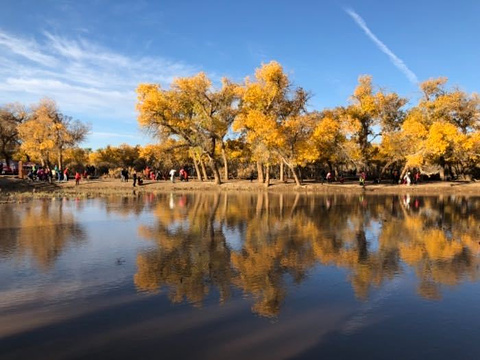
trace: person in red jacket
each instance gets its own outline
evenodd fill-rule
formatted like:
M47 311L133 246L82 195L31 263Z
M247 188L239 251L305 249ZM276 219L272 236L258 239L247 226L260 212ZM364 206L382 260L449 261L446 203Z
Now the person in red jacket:
M76 183L74 184L79 185L81 177L80 173L77 171L75 175L75 181Z

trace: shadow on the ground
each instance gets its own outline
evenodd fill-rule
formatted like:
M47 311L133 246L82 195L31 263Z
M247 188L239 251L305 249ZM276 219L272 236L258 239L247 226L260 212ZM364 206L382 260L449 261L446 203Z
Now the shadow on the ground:
M33 181L25 179L19 179L15 177L11 176L0 176L0 189L2 193L14 192L18 193L33 192L52 192L59 189L59 187L57 184L40 181Z

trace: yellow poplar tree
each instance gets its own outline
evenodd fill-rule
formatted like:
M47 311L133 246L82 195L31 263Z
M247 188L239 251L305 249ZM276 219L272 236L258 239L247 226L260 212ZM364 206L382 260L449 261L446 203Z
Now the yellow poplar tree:
M457 89L449 91L445 88L446 78L428 79L419 85L423 95L416 106L410 110L403 125L402 134L405 142L411 151L406 157L405 171L407 167L417 167L425 172L435 172L435 168L439 170L442 178L445 178L445 169L449 166L457 167L457 172L467 176L478 163L478 147L476 143L480 126L480 98L475 94L469 95ZM434 170L424 171L430 167Z
M235 85L226 79L222 79L222 88L217 91L212 88L211 82L203 72L194 76L174 79L168 91L155 84L140 84L137 89L138 98L137 105L139 126L149 130L161 140L171 137L179 137L188 147L201 149L203 155L207 156L217 184L221 183L218 167L218 155L217 144L223 142L228 130L236 115L237 90Z
M312 155L317 157L317 159L328 164L331 169L333 164L342 161L348 151L345 148L345 142L346 140L338 109L333 110L325 110L321 112L312 114L318 118L315 123L315 127L312 136L310 147L312 151Z
M20 125L18 129L21 142L21 150L28 156L41 162L42 166L49 165L54 157L58 160L58 164L59 168L63 168L63 154L66 149L74 147L84 140L89 131L89 127L79 121L75 121L71 118L60 113L55 102L51 99L45 98L32 107L32 112L27 120Z
M403 113L401 109L406 103L406 99L400 97L395 93L385 93L382 91L374 92L372 81L372 77L368 75L359 76L359 83L352 96L352 104L345 109L344 115L348 126L346 127L348 136L356 148L352 147L353 152L351 156L352 161L363 167L368 168L377 148L371 145L376 137L398 130L403 120ZM376 127L380 127L380 132L375 131Z
M278 62L273 61L258 68L255 73L255 79L246 78L240 107L241 111L234 124L234 129L245 133L246 142L251 145L253 153L257 155L257 160L261 159L259 154L268 161L277 157L286 164L292 171L296 184L301 185L294 167L311 158L311 152L306 149L313 127L313 118L304 114L308 95L302 88L292 89L291 83Z
M20 138L22 142L21 149L32 161L40 161L43 166L50 164L51 157L55 150L55 145L52 128L54 122L53 118L56 116L57 112L56 106L53 101L44 98L39 104L33 107L31 116L22 124L18 128Z

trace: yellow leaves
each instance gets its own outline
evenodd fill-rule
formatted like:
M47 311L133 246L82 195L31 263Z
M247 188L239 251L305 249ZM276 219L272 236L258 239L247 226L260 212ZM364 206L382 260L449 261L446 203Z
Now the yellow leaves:
M360 148L357 143L354 140L350 139L343 144L343 146L350 159L355 162L360 162L362 159L362 152Z
M152 159L160 156L161 152L161 146L156 144L149 144L139 149L139 156L146 159Z
M413 137L411 138L416 139L421 139L428 135L428 130L426 125L423 121L422 114L418 111L411 111L405 120L402 127L403 132L405 136Z
M422 153L416 153L414 154L410 154L406 156L406 167L411 168L420 168L424 163L424 157Z
M279 132L278 125L276 121L276 117L267 115L260 111L255 109L253 109L241 116L236 124L237 129L243 128L247 129L246 138L249 143L254 143L258 141L263 142L269 148L275 146L281 146L282 139L279 136Z
M253 148L252 152L256 157L265 159L274 157L284 159L291 166L309 161L313 161L315 152L308 148L315 121L314 117L302 114L309 94L300 88L294 90L290 89L290 82L279 63L273 61L256 70L254 80L246 79L242 93L241 106L241 111L233 125L234 130L243 132L247 141ZM258 156L260 152L264 153L262 157Z
M444 90L443 89L444 86L448 80L446 77L438 77L440 78L426 80L419 85L424 95L427 100L431 98L433 95L433 97L438 96L442 94Z
M480 162L480 131L477 131L464 136L464 140L461 142L459 152L461 152L462 158L464 158L471 161L475 164Z
M373 92L372 83L372 77L369 75L361 75L358 80L358 84L354 91L353 97L355 109L354 109L357 114L353 118L359 118L367 114L371 117L375 116L378 112L378 108L376 96Z
M259 83L274 85L279 89L285 88L289 85L289 81L287 76L284 72L282 67L279 63L275 61L271 61L270 63L266 64L262 64L262 66L255 71L255 77Z
M445 155L450 148L456 145L457 141L461 139L462 137L457 128L453 124L442 122L435 122L430 128L428 136L426 140L426 147L428 152L435 156Z
M278 62L272 61L256 69L254 76L246 78L241 87L225 78L221 82L221 89L215 92L205 72L191 77L174 79L169 90L163 90L158 85L140 84L137 90L138 98L139 123L163 140L171 136L179 136L195 147L201 148L206 152L219 146L230 128L241 133L255 159L284 159L286 164L305 164L310 161L349 162L353 161L357 167L369 166L374 161L380 165L395 161L398 166L438 165L440 161L452 164L456 162L473 166L479 159L478 135L474 135L480 120L480 97L469 95L459 90L449 91L445 90L446 78L430 79L419 85L425 97L407 112L402 109L408 100L393 92L386 92L375 88L369 75L360 76L349 106L307 114L305 107L308 95L303 89L293 89L287 74Z
M332 118L327 116L322 119L316 126L313 133L313 140L322 143L331 143L335 140L338 135L340 130L340 126L339 122Z
M136 108L139 113L138 120L141 126L146 127L151 126L159 120L167 119L171 117L172 110L168 108L172 105L168 100L166 92L161 89L159 85L151 84L140 84L137 88L137 95L138 93Z
M372 76L370 75L363 75L358 78L358 85L355 89L353 95L356 100L361 101L361 100L372 96Z
M398 132L391 132L393 133L388 133L382 136L382 140L381 145L379 149L379 153L383 156L388 157L393 160L394 159L400 159L408 153L408 146L406 143L405 138L402 133Z
M317 120L315 124L313 124L313 130L309 146L312 150L310 156L315 156L318 158L324 159L328 161L334 161L339 152L339 148L345 141L345 136L342 130L342 127L338 119L334 118L333 115L327 112L323 118Z
M63 159L65 164L70 167L72 165L85 165L90 164L89 160L89 156L91 153L89 149L75 148L70 148L65 151L64 155L64 159Z
M133 167L135 162L139 157L140 146L131 146L127 144L122 144L117 147L112 146L108 145L107 147L103 148L97 150L88 157L91 163L97 166L106 166L110 168Z
M268 106L270 97L269 94L266 94L263 87L257 83L253 83L246 87L243 93L243 102L244 102L243 106L246 107L259 110L263 110Z
M242 105L245 110L254 109L265 113L277 110L280 103L285 102L284 96L290 84L287 76L283 71L283 69L279 63L273 61L267 64L264 64L255 71L255 82L247 78L245 82L242 99L243 103Z
M372 80L371 76L366 75L359 77L357 86L354 91L352 98L352 104L345 109L344 114L345 123L343 126L347 133L351 141L355 142L359 152L358 156L349 155L349 158L358 164L356 165L367 168L377 153L372 144L373 140L379 135L385 135L386 133L398 130L403 119L403 113L401 109L406 103L406 99L401 98L395 93L385 93L381 91L374 92L372 84ZM376 129L380 126L381 130Z
M223 78L221 90L214 90L206 74L202 72L194 76L174 79L169 90L163 90L158 86L140 85L137 89L138 96L137 109L139 113L138 120L140 126L148 130L160 140L164 141L169 138L178 138L191 148L198 148L210 159L209 163L212 168L216 183L221 183L217 165L218 144L223 141L231 125L238 113L238 94L237 85Z
M89 155L88 153L88 163L91 164L97 165L100 163L101 159L101 154L97 151L93 152L92 151Z
M45 162L49 161L50 152L55 151L55 130L58 130L56 122L58 115L58 111L55 102L49 99L43 99L38 105L34 106L32 116L25 122L18 126L19 135L22 140L21 149L23 151L32 158L32 160Z
M201 72L196 75L191 77L175 78L173 81L171 86L172 90L177 91L185 95L203 94L209 90L211 86L211 82L207 76L204 72Z
M470 96L459 90L448 91L444 88L447 78L429 79L420 85L425 97L419 102L418 106L410 110L402 127L402 134L410 145L411 152L407 157L407 166L417 166L424 161L433 164L438 164L440 160L444 162L455 162L465 164L478 160L475 155L475 134L472 130L480 115L479 108L480 104L474 95Z

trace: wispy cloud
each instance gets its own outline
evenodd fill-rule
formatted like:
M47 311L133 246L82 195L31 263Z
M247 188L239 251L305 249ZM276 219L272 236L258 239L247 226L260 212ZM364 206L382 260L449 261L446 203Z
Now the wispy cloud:
M24 58L39 64L46 66L55 66L57 62L54 56L42 53L38 45L34 40L26 39L21 39L10 35L0 31L0 47L3 47L7 53L9 52L24 57Z
M366 34L377 46L380 50L388 56L393 64L408 78L408 80L414 84L418 84L418 79L415 73L408 68L406 64L385 45L368 27L366 23L361 16L357 14L354 10L350 8L346 8L345 11L348 15L350 15L355 22Z
M134 104L136 99L135 88L141 82L161 83L165 87L174 77L191 75L199 69L182 62L159 57L139 56L129 56L105 47L84 38L69 38L46 32L39 39L23 38L0 30L0 103L18 101L26 103L33 102L45 96L55 99L62 111L118 120L130 119L135 122Z

